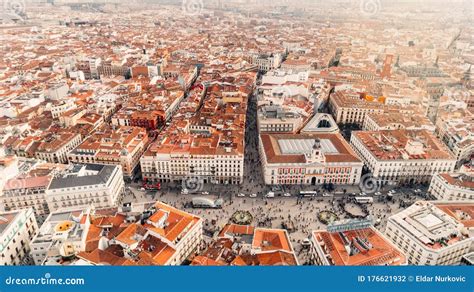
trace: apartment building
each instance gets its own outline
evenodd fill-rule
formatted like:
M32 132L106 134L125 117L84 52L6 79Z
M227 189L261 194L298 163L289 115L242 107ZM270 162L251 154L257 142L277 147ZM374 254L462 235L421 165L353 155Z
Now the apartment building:
M180 181L185 180L190 177L197 177L201 179L203 183L220 184L240 184L243 180L244 155L242 149L238 148L225 147L219 141L219 137L215 137L218 138L210 143L203 139L194 139L193 143L185 145L177 145L177 147L168 147L152 148L147 151L141 159L142 174L147 180L164 182L171 181Z
M68 153L78 146L82 141L82 137L80 133L76 133L69 130L61 133L49 133L41 140L37 146L35 153L35 158L46 161L52 163L67 163L68 159Z
M427 117L421 114L406 115L395 111L389 111L382 113L367 113L363 125L363 130L366 131L396 130L402 129L409 130L426 130L430 132L435 132L436 128Z
M101 238L102 243L89 245L84 251L77 253L77 257L82 262L93 265L179 265L183 263L188 257L200 251L203 239L202 219L198 217L159 202L152 204L147 204L141 216L141 220L122 225L123 221L104 218L100 220L92 220L92 227L101 231L92 236L97 239ZM112 225L118 227L110 229L105 225L104 221L112 222ZM124 213L116 213L115 217L125 219Z
M462 110L452 111L448 109L439 112L436 122L436 133L440 139L445 143L456 159L458 167L464 163L468 162L474 154L474 114L472 110Z
M80 209L61 210L53 212L47 217L45 221L38 230L30 245L31 249L31 255L34 261L35 265L63 265L73 260L76 252L86 249L89 233L91 231L91 208L87 209Z
M434 175L429 188L428 192L439 200L448 201L474 201L474 178L473 174L458 172L454 173L441 173Z
M431 133L425 130L420 131L398 130L392 130L388 131L362 131L352 132L351 141L351 145L359 157L363 160L365 165L379 184L384 185L388 183L429 183L433 175L439 173L452 172L456 166L456 161L445 146Z
M256 228L252 226L231 224L227 224L220 232L216 240L211 243L204 251L193 259L191 265L196 266L283 266L298 265L298 261L286 230L278 229L260 228Z
M78 208L90 206L97 208L103 208L116 206L124 191L124 183L122 170L120 165L76 164L69 170L53 178L46 191L46 200L50 211L53 212L63 208Z
M356 124L362 127L368 114L379 115L388 112L397 112L403 115L410 115L414 113L414 109L411 107L402 107L391 105L387 105L383 102L386 100L382 97L377 98L371 97L365 94L356 93L351 91L341 90L330 95L328 107L337 124Z
M446 265L459 265L463 256L471 251L473 246L472 230L474 227L472 223L472 218L474 218L474 204L471 202L444 202L440 201L432 202L420 201L398 213L389 217L385 233L388 238L400 249L404 252L408 259L408 263L412 265L429 265L433 266Z
M383 103L378 101L368 101L362 98L361 98L360 94L344 91L338 91L330 95L329 102L329 109L335 120L337 124L357 124L362 126L364 122L366 114L371 113L376 113L380 114L384 112L385 107Z
M300 114L296 112L290 111L280 106L264 106L260 108L257 114L258 118L258 129L260 133L296 133L303 125L305 117Z
M385 236L372 226L370 220L364 220L351 219L338 221L329 225L327 230L319 230L311 232L311 257L314 264L328 266L392 266L407 265L407 260L403 252L391 243Z
M246 55L246 59L250 64L258 67L259 71L265 72L273 70L279 67L280 67L281 63L283 59L283 55L279 53L273 53L269 54L251 54L247 56Z
M141 159L141 168L143 177L150 181L186 181L189 177L196 178L202 183L221 184L239 184L243 182L244 166L244 143L247 107L247 99L253 91L256 73L238 73L240 74L225 77L222 81L217 81L206 84L205 96L202 100L202 106L196 103L194 108L184 107L179 109L170 125L160 134L156 140L147 150ZM202 95L198 94L195 98L199 99Z
M143 128L123 126L104 126L95 132L68 154L68 158L69 162L81 164L97 164L120 165L124 176L128 178L132 177L137 169L141 157L149 143L147 131Z
M11 179L6 182L4 187L3 192L0 196L0 202L3 206L4 210L9 211L29 209L31 208L37 217L38 221L42 222L46 218L49 213L49 207L46 198L46 191L51 181L52 177L48 175L47 176L25 177L16 177Z
M13 265L23 265L27 264L26 260L30 252L30 243L36 233L38 228L34 213L32 208L26 208L28 209L4 212L0 212L0 266Z

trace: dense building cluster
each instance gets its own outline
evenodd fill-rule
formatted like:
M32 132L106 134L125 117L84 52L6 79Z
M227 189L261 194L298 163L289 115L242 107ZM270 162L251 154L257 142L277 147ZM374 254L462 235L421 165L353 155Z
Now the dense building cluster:
M411 202L398 214L386 214L386 230L377 229L371 216L331 221L326 230L312 230L298 247L308 245L309 263L321 265L459 265L473 248L474 216L474 101L472 24L455 11L442 21L443 9L435 6L428 12L400 14L413 6L405 3L402 8L390 6L376 15L353 15L353 6L334 8L330 2L315 6L304 2L292 5L262 1L209 1L196 12L177 5L149 4L146 10L132 3L85 5L40 1L28 7L28 16L0 14L0 265L76 265L298 265L302 263L287 225L277 229L256 220L250 225L227 223L209 233L207 214L188 212L189 204L165 204L154 198L137 198L134 191L176 191L184 196L194 192L206 196L202 186L229 187L231 204L258 182L258 192L247 196L273 198L277 190L312 187L311 197L340 187L339 194L349 195L347 189L360 187L360 201L373 202L373 194L385 187L427 187L426 200ZM226 208L220 193L218 199L195 198L193 207ZM134 203L123 199L133 195ZM287 198L296 195L281 191Z

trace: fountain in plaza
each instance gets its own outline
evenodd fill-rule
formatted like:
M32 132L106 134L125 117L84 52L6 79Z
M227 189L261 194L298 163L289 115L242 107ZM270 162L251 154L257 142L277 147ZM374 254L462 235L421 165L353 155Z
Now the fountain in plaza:
M317 216L318 216L318 220L322 223L326 225L328 225L328 224L336 221L340 219L339 218L334 212L328 210L324 210L324 211L319 212Z
M249 225L252 223L253 219L253 218L252 214L248 211L237 210L231 217L231 221L236 224L243 225Z

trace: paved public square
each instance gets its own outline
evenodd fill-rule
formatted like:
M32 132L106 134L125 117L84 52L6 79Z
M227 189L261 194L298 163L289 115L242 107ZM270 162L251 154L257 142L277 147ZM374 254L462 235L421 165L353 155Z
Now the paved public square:
M407 190L390 200L384 195L375 198L373 204L363 205L353 204L349 196L342 196L310 198L298 198L295 193L290 197L264 198L261 193L257 198L243 197L229 194L234 192L238 194L239 186L204 186L204 189L210 189L209 195L181 195L179 186L164 186L162 190L157 192L140 191L139 186L135 185L124 199L124 202L141 202L158 200L202 217L205 221L206 234L210 236L221 229L230 220L233 213L238 210L249 211L253 217L252 225L265 227L282 228L282 224L294 224L294 231L288 233L301 263L305 263L308 259L307 251L301 245L302 240L309 237L312 230L325 229L326 225L320 222L317 216L320 211L327 210L334 212L341 219L351 218L346 211L342 210L338 202L342 202L346 210L355 215L364 215L361 206L366 206L368 214L372 216L378 230L385 231L386 220L389 215L401 211L401 200L415 201L422 198L412 194ZM219 197L225 201L222 209L195 209L190 206L191 199L198 196L215 199ZM217 191L226 188L225 192Z

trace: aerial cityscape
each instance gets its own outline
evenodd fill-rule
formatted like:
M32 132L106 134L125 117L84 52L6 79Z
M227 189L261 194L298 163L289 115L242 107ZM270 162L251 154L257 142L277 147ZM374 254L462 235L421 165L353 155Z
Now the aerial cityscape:
M337 1L305 0L3 0L0 15L0 265L43 266L298 266L443 266L474 265L474 0L440 1L341 0Z

